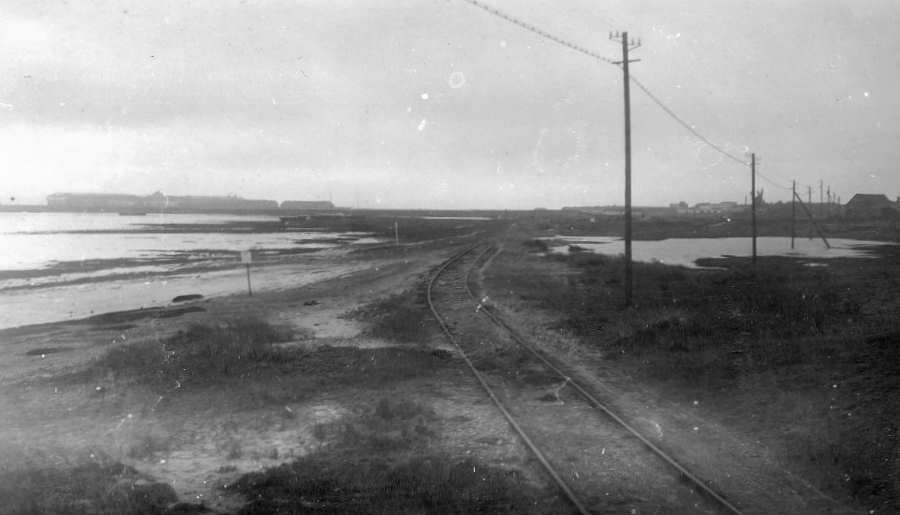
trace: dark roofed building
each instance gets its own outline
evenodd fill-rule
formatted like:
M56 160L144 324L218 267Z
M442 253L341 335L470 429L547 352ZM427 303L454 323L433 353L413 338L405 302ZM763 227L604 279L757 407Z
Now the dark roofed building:
M846 217L860 219L888 218L900 215L900 211L897 204L890 201L886 195L882 194L856 194L845 204Z

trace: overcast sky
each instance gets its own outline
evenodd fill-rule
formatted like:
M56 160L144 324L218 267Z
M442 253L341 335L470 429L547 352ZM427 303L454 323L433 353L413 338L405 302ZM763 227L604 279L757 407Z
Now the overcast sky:
M0 200L43 201L43 196L56 191L239 195L251 198L334 200L339 205L372 207L521 208L623 203L622 71L532 34L461 0L301 1L200 1L0 0ZM900 194L900 176L897 172L900 129L900 3L895 0L566 0L483 0L509 13L610 58L619 59L621 47L607 40L609 30L626 30L643 41L631 71L673 110L713 142L739 157L751 149L761 157L761 173L787 187L793 178L805 186L823 180L845 201L855 192ZM749 170L700 143L636 88L632 88L634 201L638 206L714 200L743 201L749 190ZM790 193L759 179L768 200L788 200Z

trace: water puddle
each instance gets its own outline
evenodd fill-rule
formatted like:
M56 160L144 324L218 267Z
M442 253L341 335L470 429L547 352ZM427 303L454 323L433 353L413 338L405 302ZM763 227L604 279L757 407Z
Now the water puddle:
M700 268L696 263L697 259L727 257L750 257L752 253L751 238L673 238L656 241L632 241L632 256L635 261L660 263L691 268ZM840 258L874 258L868 247L893 244L892 243L849 239L829 239L832 248L827 248L821 239L795 238L795 248L791 250L790 237L758 237L757 242L757 255L762 256L779 256L815 259ZM545 238L551 245L550 251L554 253L567 253L581 251L590 251L598 254L614 256L624 254L624 240L618 237L602 236L569 236L560 238ZM809 266L823 266L820 262Z

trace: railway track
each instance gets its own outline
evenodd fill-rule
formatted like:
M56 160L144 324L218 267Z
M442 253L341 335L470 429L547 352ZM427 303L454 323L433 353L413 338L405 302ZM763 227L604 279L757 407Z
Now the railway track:
M470 285L471 273L490 258L493 246L482 242L459 252L444 262L429 280L427 287L428 304L446 337L455 347L481 386L518 436L576 512L586 514L596 509L641 512L654 508L658 512L721 513L740 514L740 510L700 478L685 468L601 402L551 358L544 355L522 337L475 294Z

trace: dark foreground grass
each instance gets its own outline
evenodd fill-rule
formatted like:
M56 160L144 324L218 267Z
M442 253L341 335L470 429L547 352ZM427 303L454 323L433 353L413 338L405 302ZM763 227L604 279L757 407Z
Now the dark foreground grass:
M517 252L508 250L488 273L488 291L511 291L523 299L559 313L558 327L634 375L686 398L702 398L743 429L757 433L826 491L847 493L871 507L891 511L900 511L900 444L898 438L900 422L900 324L900 250L885 247L879 260L830 259L825 267L809 267L797 260L763 257L755 268L748 260L711 260L703 264L718 266L719 270L691 270L657 264L634 263L634 306L625 311L622 307L624 264L621 259L579 252L560 256L543 256L539 245L529 241Z
M170 485L151 481L132 468L117 462L92 461L83 464L57 468L37 467L0 471L0 514L9 515L43 514L104 515L157 515L181 513L201 513L202 507L177 503L176 493Z
M280 362L290 359L287 353L273 347L274 343L289 341L292 337L290 330L275 326L256 318L243 318L211 326L195 324L159 343L153 341L116 347L110 350L92 365L89 373L110 372L118 376L146 382L170 384L176 382L181 385L239 374L251 367Z
M422 513L532 513L538 500L518 472L484 466L473 458L460 458L428 452L428 442L437 437L431 427L437 421L430 409L407 399L384 399L372 409L349 420L342 420L323 427L316 435L329 443L319 451L279 467L244 475L231 486L249 499L241 514L298 513L365 513L369 514Z

